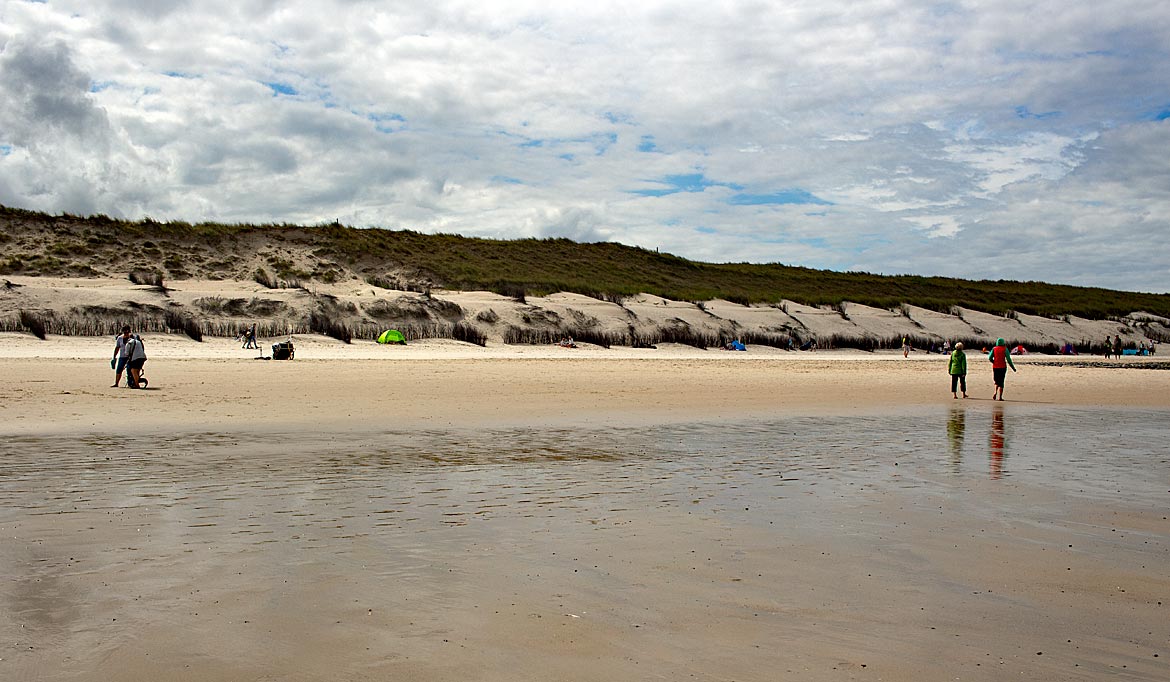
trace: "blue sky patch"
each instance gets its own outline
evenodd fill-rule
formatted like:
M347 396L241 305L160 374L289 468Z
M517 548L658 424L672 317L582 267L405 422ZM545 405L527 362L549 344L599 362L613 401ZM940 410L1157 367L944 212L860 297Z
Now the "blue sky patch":
M292 86L286 83L272 82L263 82L264 85L273 91L273 96L283 95L290 96L294 96L298 94L298 91Z
M653 136L649 135L643 135L637 149L640 152L650 153L658 151L658 147L657 147Z
M595 155L600 156L605 154L618 140L618 135L614 133L600 133L582 137L568 138L548 138L538 139L528 138L503 131L498 134L523 140L517 144L518 147L527 149L546 148L551 151L567 147L571 147L579 151L563 154L558 157L571 160L580 152L579 148L582 144L591 146Z
M1034 113L1026 106L1017 106L1015 110L1016 116L1021 119L1045 120L1057 118L1061 115L1061 112L1057 111L1038 113Z
M743 193L734 195L728 199L728 204L745 206L758 205L804 205L808 204L821 205L832 205L832 202L824 200L802 189L787 189L767 194L755 194Z
M397 132L402 129L402 126L395 127L393 124L398 123L404 123L405 119L402 115L395 113L384 114L374 113L368 113L365 117L375 124L375 128L378 132L387 133L392 133Z
M600 140L595 143L596 153L599 156L604 155L612 145L616 144L618 137L616 133L610 133L605 135L600 136Z
M0 144L0 156L7 156L11 154L13 150L12 146L5 144Z
M630 193L642 196L659 197L684 192L691 193L702 192L709 187L726 187L737 190L743 187L735 184L716 182L708 179L701 173L694 174L683 174L667 175L660 180L651 181L665 186L657 189L632 190Z
M1150 109L1144 109L1140 111L1136 115L1137 120L1158 122L1170 119L1170 105ZM1135 106L1144 107L1146 103L1143 102Z
M717 234L718 230L714 228L708 227L696 227L694 231L705 234Z
M517 184L515 185L523 184L521 180L513 177L496 175L491 178L491 182L495 183L506 184Z
M1047 52L1036 50L1020 50L998 49L994 52L1009 62L1025 62L1048 63L1064 62L1099 57L1107 57L1117 55L1117 50L1096 50L1060 53L1062 52Z

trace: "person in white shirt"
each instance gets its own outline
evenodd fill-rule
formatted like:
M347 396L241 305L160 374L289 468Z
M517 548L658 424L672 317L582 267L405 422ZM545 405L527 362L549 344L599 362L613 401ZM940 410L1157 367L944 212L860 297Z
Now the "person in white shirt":
M118 387L129 359L125 345L127 339L132 338L131 329L129 326L124 326L119 334L115 338L115 345L114 352L111 362L111 368L116 371L115 383L110 387ZM129 386L129 374L127 374L128 384Z
M143 366L147 358L141 337L137 335L132 335L123 343L128 355L127 369L129 376L129 383L132 388L141 388L141 379Z

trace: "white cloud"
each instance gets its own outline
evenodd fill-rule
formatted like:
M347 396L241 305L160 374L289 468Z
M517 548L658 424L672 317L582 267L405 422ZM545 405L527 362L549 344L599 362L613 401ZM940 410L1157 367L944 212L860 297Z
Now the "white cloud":
M0 202L44 210L193 220L343 222L498 237L543 236L617 240L706 260L782 262L843 269L1039 279L1157 291L1170 291L1170 256L1119 235L1170 236L1164 154L1170 122L1154 120L1170 108L1170 77L1164 67L1170 42L1170 7L1118 0L1082 7L1052 2L730 3L441 3L156 1L133 0L28 2L0 0ZM666 187L694 175L694 185L661 197L632 192ZM788 203L803 195L827 204Z
M953 237L957 235L961 229L959 222L954 216L944 215L927 215L923 216L907 216L905 219L910 222L918 225L925 230L925 234L929 237Z

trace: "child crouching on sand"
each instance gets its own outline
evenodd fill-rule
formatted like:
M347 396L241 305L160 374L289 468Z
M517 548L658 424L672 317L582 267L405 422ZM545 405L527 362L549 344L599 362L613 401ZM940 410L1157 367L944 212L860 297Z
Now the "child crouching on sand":
M967 398L966 387L967 361L962 342L957 342L950 356L949 369L949 373L951 377L951 388L954 399L958 398L956 388L961 387L963 398Z

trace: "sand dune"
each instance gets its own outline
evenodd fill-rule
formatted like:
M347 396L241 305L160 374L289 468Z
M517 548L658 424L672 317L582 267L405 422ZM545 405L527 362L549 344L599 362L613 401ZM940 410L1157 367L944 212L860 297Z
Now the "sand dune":
M910 306L892 312L847 302L835 308L806 306L789 301L776 305L744 305L718 300L700 303L673 301L645 294L614 303L566 292L522 301L492 293L434 290L427 293L381 289L355 280L334 284L313 283L305 288L271 289L249 280L168 280L165 289L116 279L92 279L8 276L0 287L0 319L9 330L17 330L20 311L33 312L48 320L49 329L72 334L110 331L125 320L160 328L167 313L196 321L206 335L232 336L237 330L258 322L269 335L307 331L307 320L316 315L351 327L357 337L372 338L384 328L417 329L422 336L441 335L456 322L475 328L490 341L501 342L518 329L553 335L580 330L612 337L617 344L627 344L631 334L653 338L674 330L713 341L754 334L774 338L817 339L822 348L865 338L885 347L896 346L903 335L911 335L918 346L958 339L992 340L1001 336L1013 343L1042 346L1099 344L1107 337L1120 336L1125 343L1135 345L1166 333L1170 320L1138 313L1123 320L1054 319L1020 314L1004 317L963 309L946 314Z

